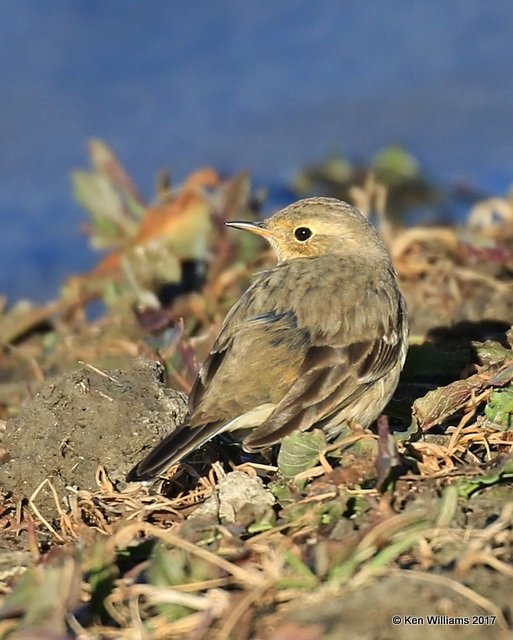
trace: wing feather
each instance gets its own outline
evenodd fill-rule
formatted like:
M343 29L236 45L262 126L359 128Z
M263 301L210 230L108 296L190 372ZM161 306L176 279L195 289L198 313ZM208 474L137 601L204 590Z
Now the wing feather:
M406 310L401 294L391 295L387 286L367 293L373 298L353 308L352 321L367 328L365 339L351 340L354 328L348 333L343 322L339 323L332 336L317 333L311 337L311 344L296 381L290 388L267 421L252 431L244 440L245 449L252 450L271 445L296 429L306 430L348 407L361 398L368 388L404 361L406 334ZM369 319L368 309L379 309L380 313ZM328 347L327 340L334 345Z

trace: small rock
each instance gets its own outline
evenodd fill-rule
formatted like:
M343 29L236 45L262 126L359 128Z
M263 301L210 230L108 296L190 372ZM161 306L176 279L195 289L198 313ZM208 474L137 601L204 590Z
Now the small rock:
M227 474L218 484L216 494L210 497L193 512L191 518L217 519L226 524L237 522L237 516L241 511L253 506L259 508L273 506L275 499L271 492L264 487L262 480L258 477L249 475L240 471L234 471Z

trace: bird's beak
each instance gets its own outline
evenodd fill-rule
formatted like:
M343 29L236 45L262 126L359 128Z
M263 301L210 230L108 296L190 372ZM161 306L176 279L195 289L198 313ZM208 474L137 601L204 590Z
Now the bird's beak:
M233 221L228 221L224 224L233 228L249 231L254 234L261 236L265 238L269 238L272 236L272 232L268 228L265 222L234 221Z

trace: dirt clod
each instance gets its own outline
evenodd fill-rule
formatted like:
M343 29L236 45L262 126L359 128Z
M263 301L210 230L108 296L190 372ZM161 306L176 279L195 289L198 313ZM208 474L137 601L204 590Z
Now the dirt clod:
M181 421L186 412L186 400L183 394L164 387L162 381L163 371L160 364L153 361L137 359L124 370L101 371L85 365L76 370L46 381L33 400L24 406L18 416L8 421L4 441L8 459L0 468L0 486L20 496L29 497L47 477L60 494L67 485L92 491L96 487L95 476L98 465L103 465L113 483L123 480L126 473L142 454ZM37 498L37 507L43 511L56 507L51 491L42 491Z

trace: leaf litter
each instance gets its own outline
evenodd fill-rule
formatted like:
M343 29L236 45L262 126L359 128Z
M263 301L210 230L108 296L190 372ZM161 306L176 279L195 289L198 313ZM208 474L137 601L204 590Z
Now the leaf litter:
M513 619L509 585L513 576L512 426L513 358L511 324L513 300L513 209L511 197L474 198L465 224L405 227L398 221L419 204L432 206L445 198L422 173L416 160L398 148L386 149L363 168L340 157L297 177L298 194L324 193L345 197L376 219L393 258L412 317L411 349L399 387L376 431L350 430L332 445L317 431L286 439L279 453L249 458L228 442L210 442L151 485L123 482L129 467L185 414L185 396L230 306L249 283L251 274L272 262L270 252L254 237L227 233L223 223L228 218L255 219L263 197L252 192L247 174L225 178L210 168L201 169L176 186L165 173L159 176L154 204L148 204L109 146L97 140L90 144L91 167L72 176L76 196L90 218L84 228L92 247L106 253L90 273L68 277L59 299L40 306L25 302L0 304L0 417L3 422L1 485L0 637L20 638L178 638L261 639L367 637L416 637L417 630L391 626L392 615L477 617L480 638L508 637ZM440 625L421 628L423 638L440 637ZM459 623L459 637L475 638L475 628Z

